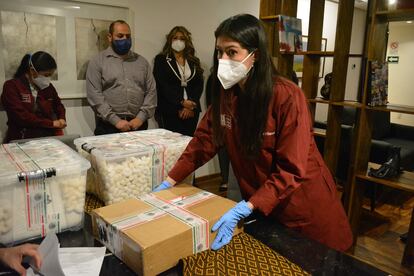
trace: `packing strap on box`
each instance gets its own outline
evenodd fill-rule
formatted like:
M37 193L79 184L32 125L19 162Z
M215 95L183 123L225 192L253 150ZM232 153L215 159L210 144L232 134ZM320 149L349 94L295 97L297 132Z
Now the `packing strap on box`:
M160 170L158 173L161 178L157 179L165 179L165 170L166 162L165 158L166 147L170 144L171 140L175 142L175 141L179 141L178 138L186 137L184 135L177 133L171 132L167 138L170 138L167 143L166 141L160 143L159 136L151 135L142 135L142 132L128 132L133 136L139 139L139 143L147 146L151 146L154 154L153 159L153 166L157 165L161 165ZM157 153L159 158L154 155ZM153 180L153 185L156 184Z
M122 253L123 243L119 232L156 219L166 215L170 215L188 226L192 229L193 254L209 249L209 232L210 228L207 220L185 209L186 208L206 200L217 195L215 195L207 191L203 191L186 197L180 197L170 200L165 200L158 197L154 194L147 194L137 198L153 207L153 208L145 212L116 220L109 224L99 218L96 219L99 238L118 258L122 259Z
M151 189L152 191L154 189L154 185L158 185L157 180L160 179L165 179L164 170L165 172L165 155L166 147L165 145L160 143L155 139L151 139L147 136L142 136L142 137L136 134L132 133L130 134L136 137L140 138L139 143L143 145L151 147L152 151L153 151L152 166L153 170L152 173L152 185L153 185ZM155 168L159 168L159 170L154 169Z
M25 201L26 225L27 231L36 230L40 228L41 236L44 237L50 228L54 231L60 231L60 213L51 213L47 211L48 200L50 200L50 191L45 182L45 179L56 175L56 169L52 168L42 169L24 150L17 144L3 144L2 146L4 151L15 166L19 172L17 178L19 182L24 182L25 187L24 191L26 200Z

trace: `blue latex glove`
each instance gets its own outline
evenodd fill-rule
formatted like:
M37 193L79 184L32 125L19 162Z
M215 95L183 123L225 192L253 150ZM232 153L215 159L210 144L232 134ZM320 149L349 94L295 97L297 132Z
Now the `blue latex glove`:
M240 219L245 218L251 214L253 210L248 205L244 200L240 202L221 217L220 219L211 229L213 232L218 230L217 235L211 247L212 250L217 250L230 242L232 238L234 230L237 224Z
M155 188L154 187L153 192L156 192L167 189L172 187L172 184L165 180L162 183Z

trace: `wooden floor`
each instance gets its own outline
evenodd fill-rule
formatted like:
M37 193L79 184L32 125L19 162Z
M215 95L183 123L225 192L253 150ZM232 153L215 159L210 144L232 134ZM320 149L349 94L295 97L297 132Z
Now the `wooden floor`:
M374 212L369 211L369 202L367 201L362 219L362 223L355 251L354 256L359 259L383 270L395 276L402 275L414 275L414 267L410 268L406 268L400 265L401 260L404 248L404 243L400 241L399 236L407 231L411 215L411 211L414 207L414 195L399 191L393 190L386 190L378 197L379 201ZM225 196L225 192L219 192L219 186L221 179L217 174L213 176L197 178L195 185L201 188L220 195Z
M411 216L411 213L414 207L414 195L409 193L390 189L385 189L379 199L380 203L376 207L374 212L370 212L368 201L365 206L365 210L361 221L360 234L358 237L357 244L354 255L358 258L367 262L393 275L414 275L414 267L408 268L404 267L400 264L405 246L405 245L400 239L400 235L407 232Z

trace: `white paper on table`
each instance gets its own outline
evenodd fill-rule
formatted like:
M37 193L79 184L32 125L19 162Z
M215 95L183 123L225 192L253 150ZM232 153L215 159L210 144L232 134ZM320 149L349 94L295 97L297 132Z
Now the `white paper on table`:
M60 263L64 272L65 276L98 276L105 256L106 247L70 247L66 248L59 248L59 255Z
M42 258L42 265L39 272L45 276L90 276L99 275L105 254L106 247L81 247L59 248L59 242L55 233L49 233L39 246L38 251ZM27 269L27 276L40 275L31 268L35 266L33 259L30 262L31 267Z
M65 276L65 275L60 265L58 253L59 251L59 242L57 237L55 233L48 233L38 248L38 252L42 258L42 264L39 272L43 275L48 276L48 275L59 276ZM33 258L30 262L31 268L27 269L27 276L35 275L39 275L33 271L32 267L35 267L35 262L34 264Z

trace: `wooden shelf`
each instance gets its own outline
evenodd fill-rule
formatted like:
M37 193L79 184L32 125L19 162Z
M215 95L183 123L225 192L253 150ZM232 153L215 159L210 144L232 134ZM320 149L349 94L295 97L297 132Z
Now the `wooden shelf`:
M360 174L355 176L357 177L356 178L361 180L383 185L402 190L410 192L414 192L414 173L412 172L404 171L398 176L394 178L390 179L384 179L368 176L368 169L365 175ZM375 163L369 163L367 167L376 169L380 167L380 165Z
M401 10L378 11L375 16L384 17L389 21L401 21L414 20L414 9L399 9Z
M324 99L320 97L316 97L318 98L310 99L306 99L311 103L315 103L328 104L338 106L348 106L357 108L361 108L363 106L360 102L354 101L344 100L346 101L332 101Z
M349 54L349 57L360 58L364 57L363 56L363 54Z
M413 114L414 116L414 106L401 105L395 104L388 104L385 106L374 106L376 107L367 106L366 108L370 110L374 110L388 112L395 112L409 114Z
M305 56L305 55L309 56L324 57L332 57L334 56L334 52L332 51L304 51L300 52L281 52L282 55L301 55ZM350 54L347 56L352 57L363 57L363 55L361 54Z
M317 97L313 99L308 99L307 98L308 102L312 103L316 103L329 104L329 100L326 100L320 97Z
M305 51L301 53L297 53L300 54L314 56L332 56L332 57L334 56L334 52L332 51Z
M326 129L318 128L313 128L314 136L322 137L325 138L326 136Z
M327 57L331 56L332 57L334 56L334 52L332 51L304 51L300 52L294 53L294 55L304 55L315 56L323 56Z
M331 105L342 106L348 106L356 108L361 108L363 105L359 102L355 101L351 101L345 100L346 101L336 102L330 102Z
M360 229L361 210L364 199L363 189L368 185L380 184L391 188L414 193L414 172L404 171L394 178L385 179L368 176L369 169L365 171L359 170L367 167L377 169L381 165L369 162L371 138L370 131L374 118L365 112L360 112L356 118L356 132L350 146L358 150L352 154L350 162L350 169L358 168L358 170L350 180L350 184L346 186L345 205L351 226L356 238ZM365 42L366 57L370 60L383 60L387 50L388 26L388 21L401 21L414 20L414 9L384 10L378 10L388 6L389 0L377 0L375 1L369 1L370 5L366 19L367 29L364 36ZM403 266L410 267L414 265L414 213L409 228L409 237L401 262ZM383 106L372 107L366 104L364 100L361 110L369 112L373 111L392 112L414 114L414 106L409 106L390 104ZM369 64L365 64L361 77L365 88L370 86L370 80L369 76L370 72ZM365 99L369 97L369 89L363 89L360 93L360 98ZM411 91L404 91L408 96ZM344 3L348 1L338 1Z
M273 21L277 22L279 18L277 15L271 15L267 16L261 16L260 19L264 21Z

